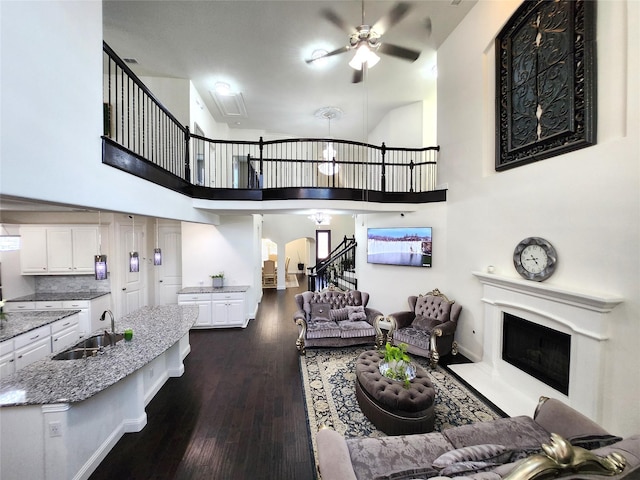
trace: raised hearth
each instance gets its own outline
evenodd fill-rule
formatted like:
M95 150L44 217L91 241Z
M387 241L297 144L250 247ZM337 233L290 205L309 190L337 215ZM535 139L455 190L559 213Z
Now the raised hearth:
M482 361L477 363L454 365L450 368L509 415L531 415L540 396L544 395L562 400L596 421L600 421L604 390L603 385L604 345L610 333L608 313L624 299L613 295L588 293L556 287L551 285L492 274L472 272L483 285L484 321ZM514 316L555 331L570 336L570 357L568 391L566 395L502 359L503 319L505 314Z

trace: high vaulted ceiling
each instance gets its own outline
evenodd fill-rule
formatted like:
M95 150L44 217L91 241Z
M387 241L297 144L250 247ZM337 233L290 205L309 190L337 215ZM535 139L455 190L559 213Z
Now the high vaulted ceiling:
M191 80L216 120L233 128L264 130L270 134L300 137L333 137L361 141L367 141L367 133L392 109L425 99L435 87L436 50L478 0L431 0L411 2L408 14L384 33L381 41L420 51L420 57L414 63L382 54L380 63L370 70L362 83L352 84L353 70L348 63L354 55L353 51L329 57L325 67L305 63L316 49L332 51L348 44L349 34L323 17L321 11L331 10L354 29L362 23L363 2L359 1L263 0L200 1L178 0L104 0L103 5L104 40L123 58L133 58L139 63L130 65L138 75L182 78ZM246 118L224 118L210 94L216 82L226 82L244 98L247 114ZM366 0L364 4L364 23L372 25L396 5L394 1ZM329 121L314 115L317 110L329 106L343 110L342 118L332 120L329 133Z

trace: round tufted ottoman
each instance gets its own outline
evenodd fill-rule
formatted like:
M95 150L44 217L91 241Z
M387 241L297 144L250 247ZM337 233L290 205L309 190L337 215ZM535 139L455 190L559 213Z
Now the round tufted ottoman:
M416 377L411 381L409 388L404 388L403 383L383 376L379 370L378 365L383 358L382 354L373 350L361 353L356 362L356 396L362 411L377 428L389 435L409 434L430 432L433 430L435 415L434 409L435 391L425 370L417 365Z

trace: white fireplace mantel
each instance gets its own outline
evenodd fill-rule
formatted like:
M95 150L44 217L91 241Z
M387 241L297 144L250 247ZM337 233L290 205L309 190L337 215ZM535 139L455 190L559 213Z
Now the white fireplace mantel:
M477 272L472 272L473 275L477 277L482 284L495 286L524 294L550 299L554 301L601 313L608 313L619 304L623 301L623 298L615 295L606 295L589 292L584 292L576 290L572 290L538 282L524 280L519 278L499 276L499 275Z
M605 350L603 343L609 339L611 318L608 314L624 300L620 296L569 289L543 283L479 272L472 273L483 285L482 301L485 305L483 319L482 361L478 363L454 365L450 368L509 415L531 415L540 396L544 395L560 399L596 421L601 420L603 389L603 370ZM569 378L569 394L565 395L523 372L502 359L502 321L504 313L509 313L571 336L571 354Z

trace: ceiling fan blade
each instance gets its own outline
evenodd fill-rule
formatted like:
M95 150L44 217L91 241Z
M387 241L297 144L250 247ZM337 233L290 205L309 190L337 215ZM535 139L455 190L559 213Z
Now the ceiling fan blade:
M357 84L357 83L361 83L363 81L365 65L363 65L362 69L354 71L354 74L352 79L352 83Z
M327 53L318 57L305 60L307 62L306 63L310 64L317 60L321 59L335 55L347 52L351 49L349 46L346 46L342 47Z
M378 48L378 52L392 56L398 57L406 60L413 61L417 60L420 55L419 51L409 49L395 45L387 43L381 43Z
M382 35L393 26L405 17L411 8L411 4L403 2L398 2L387 14L377 21L373 28L379 35Z
M426 17L423 22L423 25L425 29L428 38L429 36L430 38L432 31L432 22L430 17Z
M336 13L332 10L328 9L325 9L320 12L323 18L324 18L342 30L349 34L351 34L355 31L355 27L350 24L344 20Z

